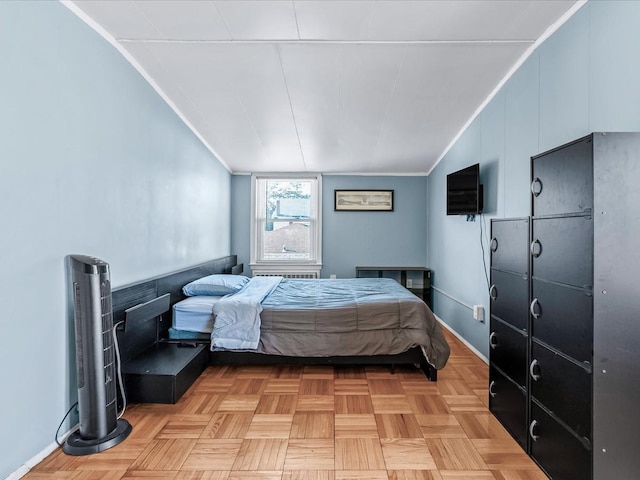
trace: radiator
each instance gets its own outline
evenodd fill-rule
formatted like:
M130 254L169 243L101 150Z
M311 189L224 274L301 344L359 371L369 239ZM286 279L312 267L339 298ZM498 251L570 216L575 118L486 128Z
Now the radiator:
M319 278L317 272L281 272L272 271L268 272L263 272L255 273L254 276L281 276L287 278L310 279Z

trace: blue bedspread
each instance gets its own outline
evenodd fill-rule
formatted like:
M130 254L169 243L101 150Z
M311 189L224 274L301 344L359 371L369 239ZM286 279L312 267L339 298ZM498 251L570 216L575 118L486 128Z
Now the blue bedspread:
M433 314L425 303L394 280L386 278L366 279L284 279L280 277L255 277L238 293L225 297L217 303L214 309L215 319L212 335L212 349L252 350L256 352L277 355L314 357L333 356L380 355L398 354L416 346L421 346L428 361L437 368L442 368L448 359L449 347Z

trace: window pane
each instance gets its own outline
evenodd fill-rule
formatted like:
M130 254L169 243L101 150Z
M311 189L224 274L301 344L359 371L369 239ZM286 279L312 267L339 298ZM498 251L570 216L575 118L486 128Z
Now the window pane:
M290 179L292 180L267 180L265 192L265 203L264 222L262 231L263 237L263 246L262 259L267 260L309 260L311 256L311 181Z
M265 222L265 227L263 233L263 258L266 260L309 260L311 257L311 233L310 222L280 221L273 221L271 222Z

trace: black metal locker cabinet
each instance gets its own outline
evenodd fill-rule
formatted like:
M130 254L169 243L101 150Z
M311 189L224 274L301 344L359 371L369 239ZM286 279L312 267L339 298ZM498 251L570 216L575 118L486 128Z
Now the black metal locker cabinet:
M530 307L532 325L529 368L530 382L530 454L553 479L565 478L591 480L592 399L592 346L583 346L582 351L571 347L573 330L584 335L585 325L594 323L589 315L593 282L593 172L592 137L587 137L532 158L531 167L532 222L530 247L532 284L535 288ZM553 306L562 313L562 317L554 316L548 320L557 322L546 329L543 320L544 316ZM576 298L587 299L575 308L568 302ZM590 446L584 449L575 439L583 439ZM547 434L535 433L536 426ZM577 353L581 355L580 360L572 357ZM559 331L565 336L556 336Z
M539 216L576 213L584 213L593 208L593 163L589 161L592 157L592 135L583 138L534 157L532 161L532 178L531 189L533 196L531 216Z
M636 133L594 134L594 281L593 316L594 320L593 433L594 480L638 478L640 470L640 457L637 446L640 418L638 411L640 404L640 313L638 272L640 268L640 134Z
M492 224L491 261L490 409L534 459L553 480L636 480L640 471L640 456L635 445L640 427L640 313L638 273L640 269L640 133L595 133L531 158L531 218L527 219L493 219ZM526 379L521 378L523 354L527 360ZM529 235L524 254L522 246L526 231Z
M527 385L528 381L528 333L529 260L528 255L529 233L529 218L517 218L515 219L494 219L491 223L491 240L490 335L490 367L489 408L522 447L527 451L528 399Z
M552 480L589 480L592 476L591 445L577 436L564 426L552 415L542 407L534 400L531 404L531 415L532 421L529 428L529 433L532 439L531 444L531 455L543 468Z
M531 333L540 341L564 353L579 362L591 362L593 354L593 324L591 320L593 316L593 297L592 292L584 289L558 285L552 282L533 278L531 284L532 298L530 307L531 319Z
M636 479L640 470L640 457L635 446L640 425L638 410L640 402L640 309L637 302L640 265L640 133L595 133L532 158L531 163L532 226L531 231L531 274L529 396L529 444L531 457L555 480L581 480Z
M500 271L492 267L491 272L490 302L492 315L513 326L524 331L528 331L528 317L527 312L529 305L528 299L529 293L529 280L526 274L515 273Z
M489 377L490 384L489 389L489 400L490 410L521 446L525 451L527 448L528 434L527 429L528 424L527 419L527 407L528 399L526 390L518 385L495 366L490 366Z

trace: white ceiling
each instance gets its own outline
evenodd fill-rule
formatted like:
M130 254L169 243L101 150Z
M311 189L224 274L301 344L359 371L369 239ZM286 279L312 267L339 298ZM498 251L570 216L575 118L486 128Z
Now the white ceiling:
M63 3L103 34L130 59L232 172L291 172L419 174L429 172L480 107L531 47L569 16L582 2L555 0L444 0L254 0L76 0Z

